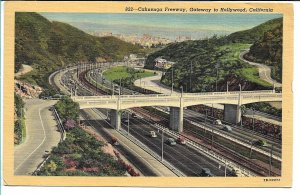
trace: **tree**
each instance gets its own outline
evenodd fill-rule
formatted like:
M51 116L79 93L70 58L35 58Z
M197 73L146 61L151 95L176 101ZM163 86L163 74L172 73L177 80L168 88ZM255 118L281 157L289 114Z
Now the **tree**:
M75 102L73 102L71 98L66 96L64 98L59 101L55 104L55 107L58 113L64 122L69 119L76 121L78 121L79 117L79 104Z

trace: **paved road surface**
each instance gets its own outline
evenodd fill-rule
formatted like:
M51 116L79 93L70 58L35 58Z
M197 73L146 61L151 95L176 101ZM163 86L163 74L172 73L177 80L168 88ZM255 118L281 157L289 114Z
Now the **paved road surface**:
M134 85L140 87L150 90L155 91L159 93L166 94L171 94L172 91L170 87L164 85L160 82L162 74L161 72L157 71L158 74L154 76L142 78L143 79L139 79L134 82ZM173 89L173 94L179 94L179 92L174 90Z
M37 99L31 99L25 101L25 106L26 110L25 114L26 120L26 137L25 141L21 145L15 146L14 157L14 167L15 175L29 175L36 170L37 166L43 161L43 156L46 152L44 151L51 151L51 148L59 143L60 139L60 133L57 129L57 125L52 112L48 110L49 106L53 105L56 101L48 101Z
M281 87L282 85L283 84L279 83L275 80L271 78L271 67L263 64L253 62L247 61L249 60L244 59L244 55L248 53L249 51L249 49L240 53L240 54L239 58L243 61L251 65L257 66L259 70L259 74L260 78L272 84L274 83L275 87Z

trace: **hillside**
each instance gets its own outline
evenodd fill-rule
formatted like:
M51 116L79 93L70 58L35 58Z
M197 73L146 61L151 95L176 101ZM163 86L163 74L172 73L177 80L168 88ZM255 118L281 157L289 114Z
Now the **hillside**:
M108 61L121 60L126 55L139 52L140 48L132 44L125 42L114 37L98 37L92 36L68 24L59 22L51 22L39 14L27 12L27 13L16 12L15 35L15 73L19 70L21 64L27 64L32 66L34 70L22 77L22 79L32 83L39 83L39 85L43 86L47 85L47 76L52 72L60 67L70 63L81 61L94 62L98 56Z
M272 72L271 77L280 82L282 81L282 26L280 26L272 30L265 32L263 36L250 47L250 49L249 53L245 55L245 59L246 58L250 61L252 61L265 64L271 66L272 66Z
M178 88L183 85L184 90L190 92L195 92L216 91L225 91L227 81L229 84L229 90L238 90L238 84L241 83L243 90L264 89L270 89L272 85L260 79L257 69L239 60L240 50L249 48L256 40L260 40L263 35L271 29L274 29L282 27L282 18L277 19L271 20L251 29L234 33L224 37L219 38L215 36L209 39L203 40L187 41L179 43L173 43L164 48L149 55L146 61L146 68L154 69L154 60L158 57L162 57L169 61L176 62L173 68L174 78L174 87ZM162 78L161 82L171 87L171 74L172 70L168 69ZM218 63L218 68L215 67Z
M240 31L233 33L225 37L225 42L232 43L249 43L251 44L259 40L262 35L266 32L280 27L282 28L282 26L283 18L275 18L277 19L273 19L261 24L248 30Z

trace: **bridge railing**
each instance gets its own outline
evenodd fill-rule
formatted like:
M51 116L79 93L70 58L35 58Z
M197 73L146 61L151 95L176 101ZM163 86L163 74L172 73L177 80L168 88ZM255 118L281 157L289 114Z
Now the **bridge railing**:
M147 102L152 101L150 102L173 101L179 101L181 97L173 96L124 96L126 97L122 96L120 98L121 103L143 102ZM78 101L85 102L88 104L97 103L112 103L116 102L119 98L118 96L102 96L97 97L93 96L85 96L81 97L76 96L78 97L72 97L74 101ZM184 101L199 101L212 102L222 100L238 100L239 96L235 94L236 95L222 96L193 96L183 97ZM282 94L278 94L264 95L263 94L259 95L258 94L248 95L243 94L242 96L241 94L241 99L247 100L251 99L256 100L260 100L276 98L280 99L282 98Z
M256 95L263 94L276 94L281 95L281 93L274 93L274 91L272 90L261 90L257 91L245 91L239 92L241 91L222 92L215 92L195 93L184 93L183 92L182 97L199 96L207 96L226 95L235 95L242 94L240 95L251 94L258 94ZM142 94L136 95L119 95L121 96L115 95L95 96L77 96L76 99L78 100L85 99L83 100L94 99L106 99L119 98L117 97L124 98L135 98L156 97L181 97L181 94L175 94L175 93L171 95L169 94L150 94L140 95Z

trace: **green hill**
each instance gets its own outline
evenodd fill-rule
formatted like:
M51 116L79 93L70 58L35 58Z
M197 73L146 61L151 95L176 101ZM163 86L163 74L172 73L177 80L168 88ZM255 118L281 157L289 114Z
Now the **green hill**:
M251 44L259 40L262 35L266 32L277 28L279 27L283 28L282 27L283 18L277 18L268 21L250 29L249 30L239 31L231 34L226 37L225 36L225 41L231 43L249 43Z
M239 60L240 50L249 48L256 40L260 40L263 35L271 29L282 28L282 18L277 19L271 20L251 29L234 33L227 36L218 38L215 36L211 38L204 40L187 41L179 43L173 43L164 48L149 55L146 61L146 68L154 69L154 60L158 57L162 57L169 61L176 62L173 68L174 78L174 85L176 89L182 86L186 91L193 92L216 91L216 81L217 83L217 91L226 91L226 84L228 81L230 90L238 90L238 84L241 83L243 90L263 89L267 89L271 88L271 84L260 79L257 69ZM171 69L168 69L162 78L161 82L171 87ZM215 65L219 65L217 70Z
M140 52L140 48L132 44L125 42L114 37L98 37L92 36L68 24L59 22L51 22L39 14L27 12L28 13L16 12L15 35L15 73L19 70L21 64L27 64L32 66L35 69L22 78L33 83L37 83L42 86L47 85L47 76L52 72L62 66L79 61L94 62L98 56L99 57L107 61L122 60L124 56L132 53L136 53Z
M267 65L272 66L272 74L271 76L275 79L280 82L282 81L282 26L280 26L269 31L265 32L263 36L250 47L250 49L249 53L244 56L248 59L248 60L266 64Z

